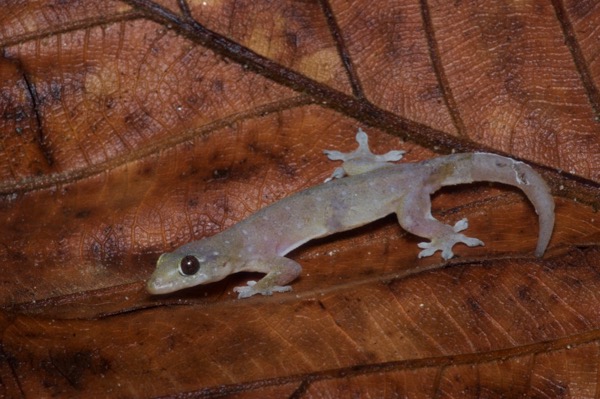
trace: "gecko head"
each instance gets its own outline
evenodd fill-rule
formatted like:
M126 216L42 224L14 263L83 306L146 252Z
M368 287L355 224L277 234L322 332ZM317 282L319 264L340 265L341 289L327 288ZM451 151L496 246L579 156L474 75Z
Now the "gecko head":
M174 252L161 255L158 260L156 269L147 283L147 291L152 294L164 294L190 287L220 280L225 277L228 273L223 269L224 261L217 251L201 251L187 252L180 249Z

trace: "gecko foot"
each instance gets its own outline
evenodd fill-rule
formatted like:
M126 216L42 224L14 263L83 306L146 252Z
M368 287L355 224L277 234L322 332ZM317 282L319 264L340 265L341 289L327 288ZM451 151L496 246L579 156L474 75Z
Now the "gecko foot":
M462 243L470 247L479 246L483 246L484 244L481 240L474 238L468 237L462 234L457 233L468 228L468 220L465 218L456 223L453 228L454 233L440 237L435 237L431 239L431 242L422 242L418 244L418 247L423 249L418 256L420 258L433 255L437 250L442 251L442 259L447 260L454 256L452 249L453 246L458 243Z
M325 182L348 175L350 176L364 173L387 166L391 162L400 160L405 152L399 150L393 151L380 155L373 154L368 145L368 136L360 127L356 136L356 140L359 145L355 151L344 153L333 150L325 150L324 152L330 160L340 160L344 162L342 166L337 168L331 176Z
M238 293L238 299L247 298L257 294L266 295L271 295L275 292L287 292L292 291L292 286L277 286L277 285L264 288L256 288L257 281L248 281L246 286L234 287L233 291Z

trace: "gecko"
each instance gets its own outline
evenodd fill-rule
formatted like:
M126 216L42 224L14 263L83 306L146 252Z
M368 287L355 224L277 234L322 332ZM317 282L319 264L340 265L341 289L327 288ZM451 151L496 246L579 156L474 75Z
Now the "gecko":
M402 158L404 151L391 151L382 155L375 155L370 150L366 133L360 128L356 136L359 148L347 153L329 150L323 151L329 159L343 162L324 183L301 191L265 207L231 227L213 236L189 243L159 257L155 271L147 283L147 291L152 294L163 294L194 286L219 281L234 273L245 271L264 273L264 277L258 281L248 281L246 286L233 288L240 298L291 291L290 283L298 277L302 270L300 264L284 255L310 240L355 228L395 213L401 227L410 233L429 240L418 244L421 249L418 258L430 256L439 250L444 261L454 257L452 247L459 242L470 247L485 245L478 239L460 233L469 227L466 217L451 226L438 221L431 214L431 195L443 186L485 181L501 183L514 186L522 190L533 205L539 220L539 231L535 255L539 257L543 255L551 237L554 226L554 200L544 179L528 165L510 158L490 153L456 153L419 162L393 164Z

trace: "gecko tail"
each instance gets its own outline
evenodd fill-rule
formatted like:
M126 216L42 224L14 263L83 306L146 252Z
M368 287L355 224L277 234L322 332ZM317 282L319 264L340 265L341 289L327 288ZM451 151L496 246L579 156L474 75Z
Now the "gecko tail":
M535 170L525 163L506 157L489 153L474 153L470 154L455 154L448 157L456 157L453 171L447 174L442 185L447 185L485 181L502 183L516 187L523 191L534 207L539 219L539 234L535 254L538 258L544 254L553 232L555 220L554 210L555 206L549 187L543 178Z

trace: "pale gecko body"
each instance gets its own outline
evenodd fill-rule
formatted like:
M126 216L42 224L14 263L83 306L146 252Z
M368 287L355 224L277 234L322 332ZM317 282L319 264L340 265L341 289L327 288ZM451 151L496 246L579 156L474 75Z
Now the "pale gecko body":
M250 281L247 286L234 288L241 299L256 294L270 295L274 292L291 291L291 286L284 286L299 276L302 267L284 255L310 240L355 228L395 213L401 226L410 233L431 240L419 244L421 251L418 257L429 256L440 249L443 259L451 259L453 244L463 243L469 246L484 245L479 239L467 237L459 232L469 227L465 218L450 227L432 217L430 195L443 186L483 181L504 183L520 188L533 204L539 217L539 236L535 254L542 257L550 239L554 224L554 202L547 185L540 175L527 165L509 158L487 153L463 153L444 156L416 163L396 164L388 163L402 158L402 151L393 151L383 155L373 155L369 149L366 134L359 129L357 136L359 147L356 151L346 154L335 151L326 151L330 159L345 161L326 183L307 189L268 206L228 229L214 236L189 243L159 257L156 270L147 284L149 293L162 294L193 286L219 281L231 274L243 271L267 273L258 283Z

